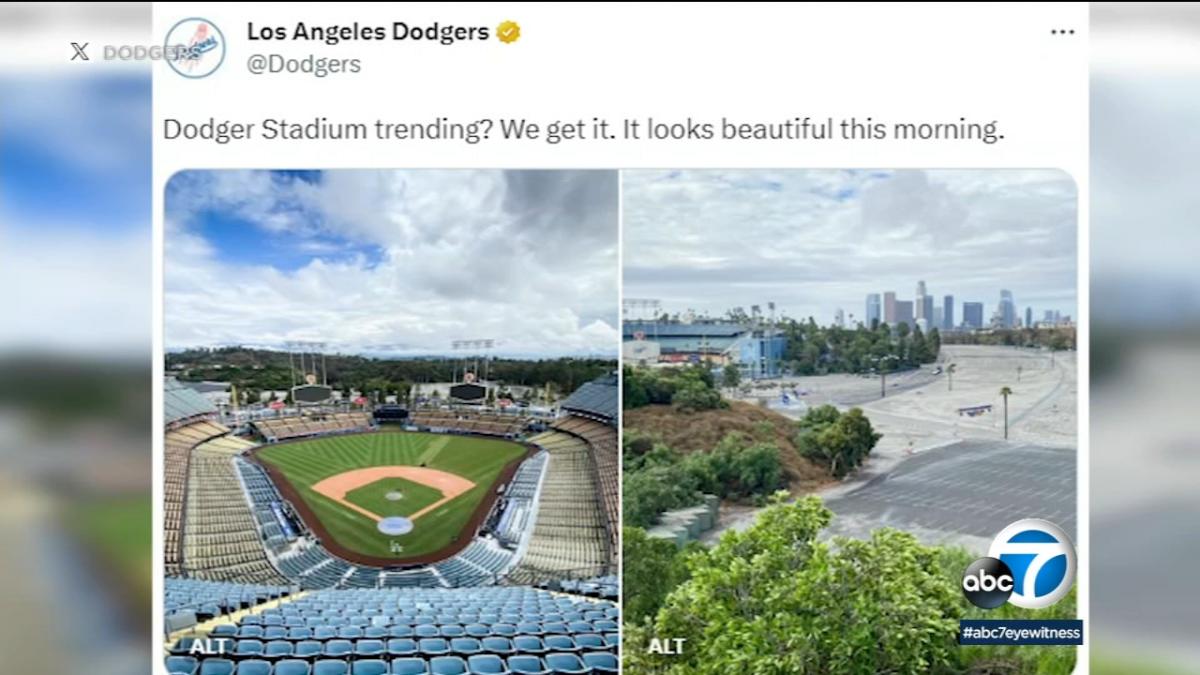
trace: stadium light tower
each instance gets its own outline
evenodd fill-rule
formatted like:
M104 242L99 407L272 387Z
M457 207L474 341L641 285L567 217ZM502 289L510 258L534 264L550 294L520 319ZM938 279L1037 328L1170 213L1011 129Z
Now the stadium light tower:
M644 319L646 313L649 313L650 317L656 321L660 315L661 309L661 302L657 299L635 298L624 298L622 301L624 317L630 319L636 318L640 319ZM637 314L642 316L631 316Z
M479 357L483 358L485 370L484 381L489 381L491 353L497 342L493 339L475 339L455 340L451 342L451 349L457 352L463 352L463 372L465 377L467 362L474 358L474 372L479 375Z

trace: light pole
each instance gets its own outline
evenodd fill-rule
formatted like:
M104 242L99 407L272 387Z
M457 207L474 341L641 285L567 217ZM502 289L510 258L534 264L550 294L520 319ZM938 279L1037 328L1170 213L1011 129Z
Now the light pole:
M1004 400L1004 437L1006 441L1008 438L1008 398L1013 392L1011 388L1005 386L999 391Z
M946 370L948 378L948 391L952 391L953 376L956 371L956 363L952 363L948 365Z
M881 378L881 398L886 398L886 376L888 368L888 363L898 360L898 357L894 355L887 355L889 356L879 357L872 360L877 363Z

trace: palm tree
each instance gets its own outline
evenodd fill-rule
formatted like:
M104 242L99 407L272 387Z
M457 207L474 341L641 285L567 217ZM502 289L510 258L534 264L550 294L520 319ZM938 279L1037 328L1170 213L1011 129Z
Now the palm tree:
M946 370L948 378L948 391L952 391L953 376L956 371L956 363L952 363L947 366Z
M1011 388L1005 385L1000 391L1000 395L1004 398L1004 438L1008 440L1008 398L1013 392Z

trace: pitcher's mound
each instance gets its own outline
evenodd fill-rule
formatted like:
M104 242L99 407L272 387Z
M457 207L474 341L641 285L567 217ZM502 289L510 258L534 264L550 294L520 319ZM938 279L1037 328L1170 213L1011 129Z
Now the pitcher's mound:
M403 494L399 491L391 491L385 494L385 498L389 501L398 501L403 498Z
M378 521L377 525L377 529L382 533L389 536L398 536L407 534L413 530L413 522L407 518L401 517L387 517Z

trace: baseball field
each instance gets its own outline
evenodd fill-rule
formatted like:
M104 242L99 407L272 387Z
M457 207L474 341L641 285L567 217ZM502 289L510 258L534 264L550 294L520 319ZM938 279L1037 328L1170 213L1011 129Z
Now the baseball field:
M340 548L358 555L401 563L435 554L462 541L482 505L494 492L499 478L527 452L525 446L505 440L399 431L382 431L277 444L259 450L255 457L268 468L286 498L303 502L296 505L310 526L331 549ZM383 534L381 527L398 520L405 522L406 534Z

